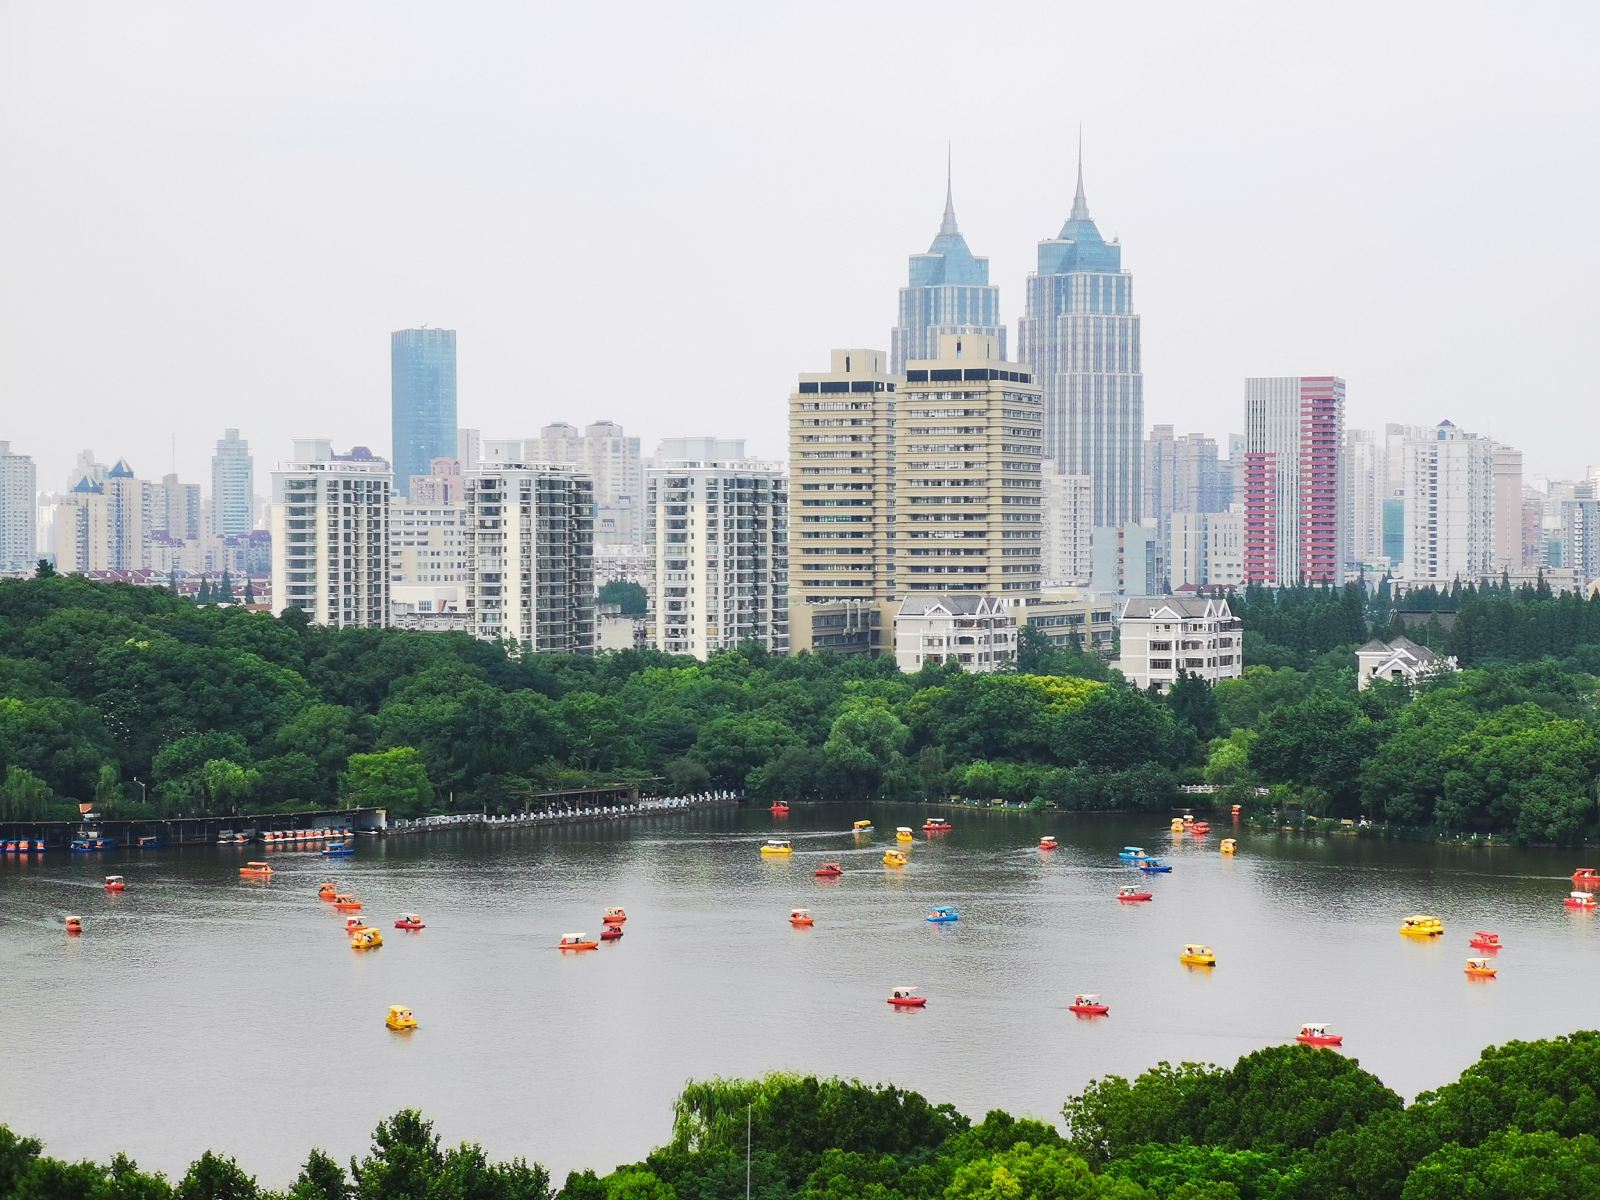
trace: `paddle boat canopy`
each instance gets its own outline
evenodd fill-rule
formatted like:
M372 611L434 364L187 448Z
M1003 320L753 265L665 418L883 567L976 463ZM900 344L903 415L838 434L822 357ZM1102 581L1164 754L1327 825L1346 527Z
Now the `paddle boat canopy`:
M761 846L760 853L766 856L787 856L792 855L792 846L789 841L778 839L769 839Z
M558 944L558 949L565 951L570 950L574 951L593 950L598 949L598 941L590 938L584 933L569 933L563 935Z
M1214 966L1216 962L1214 951L1208 945L1200 944L1186 944L1180 957L1181 962L1189 965Z
M126 886L124 878L120 875L109 875L105 877L104 887L107 892L120 892L125 890Z
M381 932L377 928L363 926L353 931L350 941L352 948L362 950L380 947L383 943Z
M1224 838L1219 845L1219 852L1226 855L1231 855L1237 853L1237 841L1232 838Z
M1486 950L1498 950L1503 947L1498 933L1489 931L1476 931L1468 943L1474 948Z
M959 913L954 907L946 905L934 906L927 914L924 920L934 923L951 923L959 920Z
M1572 891L1564 901L1565 906L1581 909L1594 909L1596 905L1596 898L1592 893L1584 891Z
M1076 994L1069 1010L1080 1015L1106 1015L1109 1011L1109 1006L1103 1002L1098 994L1086 993Z
M920 1008L925 1006L926 999L916 994L916 988L909 986L901 986L893 989L891 996L886 1002L893 1006L904 1008Z
M814 925L814 920L807 908L793 908L790 913L789 922L793 927L809 927Z
M398 1031L417 1029L418 1023L412 1012L407 1006L389 1006L385 1024L388 1029Z
M821 878L837 878L843 874L841 865L836 862L823 862L814 872L815 876Z
M1444 928L1442 920L1436 916L1417 914L1404 919L1400 928L1402 934L1414 937L1427 938L1443 936Z
M1146 852L1143 847L1132 846L1125 846L1118 854L1119 859L1130 862L1144 860L1147 856Z
M1491 964L1491 960L1484 956L1466 959L1465 972L1469 977L1482 978L1493 978L1497 973L1497 968Z
M908 856L901 851L892 848L885 851L882 861L887 867L904 867L908 861Z
M620 925L626 923L627 915L624 908L620 906L612 906L605 909L602 918L603 923L610 925Z
M255 878L270 879L273 873L272 867L268 863L252 861L239 868L239 875L243 878Z
M1331 1032L1329 1026L1324 1023L1307 1023L1302 1026L1295 1040L1300 1043L1308 1045L1329 1047L1342 1045L1342 1036Z
M398 916L394 923L394 928L406 930L420 930L426 927L420 914L412 913L403 913Z
M1143 891L1134 885L1125 885L1119 888L1117 899L1122 902L1144 902L1153 900L1153 894L1147 891Z

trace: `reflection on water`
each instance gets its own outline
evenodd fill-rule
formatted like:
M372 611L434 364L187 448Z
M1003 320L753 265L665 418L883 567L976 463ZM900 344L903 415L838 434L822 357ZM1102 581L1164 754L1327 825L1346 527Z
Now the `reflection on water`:
M406 1104L427 1110L447 1140L478 1139L494 1156L529 1155L558 1170L632 1160L667 1136L672 1099L687 1078L789 1069L897 1082L977 1115L994 1106L1054 1119L1065 1096L1103 1072L1134 1073L1162 1059L1222 1061L1291 1038L1306 1020L1333 1023L1351 1054L1407 1095L1451 1079L1489 1043L1595 1025L1583 980L1598 978L1595 915L1562 907L1575 860L1563 854L1242 833L1236 859L1217 853L1225 819L1204 839L1169 834L1164 820L953 811L954 833L914 839L904 869L879 862L898 824L921 825L921 809L804 807L776 819L764 809L704 812L617 824L363 840L354 859L279 851L271 882L241 883L236 870L255 848L0 861L0 1010L6 1014L7 1066L0 1073L0 1119L70 1158L125 1149L147 1165L178 1172L205 1147L233 1154L270 1184L285 1182L313 1143L342 1156L362 1149L375 1121ZM359 894L386 944L374 953L350 950L340 915L315 897L322 878ZM627 907L626 937L587 954L560 954L554 944L564 931L599 932L603 907ZM1472 930L1500 932L1499 978L1470 985L1463 972ZM1420 944L1397 935L1399 919L1416 911L1443 916L1445 938ZM1143 876L1115 860L1129 842L1174 864L1172 875ZM1065 1010L1075 991L1099 992L1112 1007L1109 1018L1078 1020ZM896 1011L883 1000L908 981L929 999L925 1011ZM1209 942L1219 964L1191 970L1177 961L1184 942ZM389 1004L410 1005L422 1028L396 1035L383 1027ZM1122 882L1143 882L1157 897L1152 904L1116 904ZM932 904L958 905L961 921L941 926L922 919ZM429 927L416 934L391 929L398 912L420 911ZM56 918L67 910L85 916L84 936L68 940ZM794 841L789 859L758 854L767 835ZM99 884L113 870L128 877L128 892L108 896ZM816 926L792 929L788 912L809 907ZM842 879L815 879L821 861L841 862ZM850 820L866 816L877 831L852 837ZM1043 832L1060 838L1058 851L1037 850Z

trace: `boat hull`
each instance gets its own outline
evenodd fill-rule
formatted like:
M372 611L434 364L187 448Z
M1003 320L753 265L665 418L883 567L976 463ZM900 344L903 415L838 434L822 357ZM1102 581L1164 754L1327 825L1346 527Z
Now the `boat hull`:
M1069 1005L1069 1011L1079 1015L1107 1015L1109 1011L1109 1005L1098 1004L1100 1005Z
M891 1006L899 1008L923 1008L926 1004L926 999L921 997L912 997L910 998L891 998L886 1002Z
M1137 893L1129 895L1117 895L1117 900L1122 903L1140 903L1153 901L1153 894L1149 893Z
M1342 1045L1342 1035L1320 1036L1298 1035L1295 1040L1301 1044L1320 1047L1337 1047Z

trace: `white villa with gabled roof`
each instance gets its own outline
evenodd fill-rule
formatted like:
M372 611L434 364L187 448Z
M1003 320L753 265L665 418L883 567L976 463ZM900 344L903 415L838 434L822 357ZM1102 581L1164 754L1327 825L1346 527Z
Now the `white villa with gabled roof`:
M1141 689L1153 684L1167 692L1183 671L1211 683L1242 675L1242 629L1224 597L1168 596L1128 599L1121 614L1121 656L1118 665L1124 676Z

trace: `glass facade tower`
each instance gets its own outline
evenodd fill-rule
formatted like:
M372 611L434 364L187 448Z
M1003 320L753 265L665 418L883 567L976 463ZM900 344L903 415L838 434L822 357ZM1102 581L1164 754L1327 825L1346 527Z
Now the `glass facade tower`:
M910 256L908 286L900 289L898 322L891 334L890 372L903 375L907 361L938 358L940 337L945 334L972 333L998 338L1000 358L1006 357L1006 330L1000 314L999 287L989 284L988 258L973 256L957 225L950 180L947 169L947 195L941 226L927 253Z
M457 446L456 334L455 330L423 328L396 331L391 334L392 452L395 492L408 496L411 476L429 476L434 458L454 458Z
M1143 407L1139 317L1133 311L1131 274L1121 268L1119 243L1105 243L1089 213L1084 193L1080 155L1076 195L1070 215L1057 237L1039 242L1037 271L1028 276L1024 317L1019 322L1019 358L1031 366L1044 391L1045 451L1062 473L1089 476L1092 485L1093 519L1095 526L1118 526L1139 520L1143 498L1142 473Z

